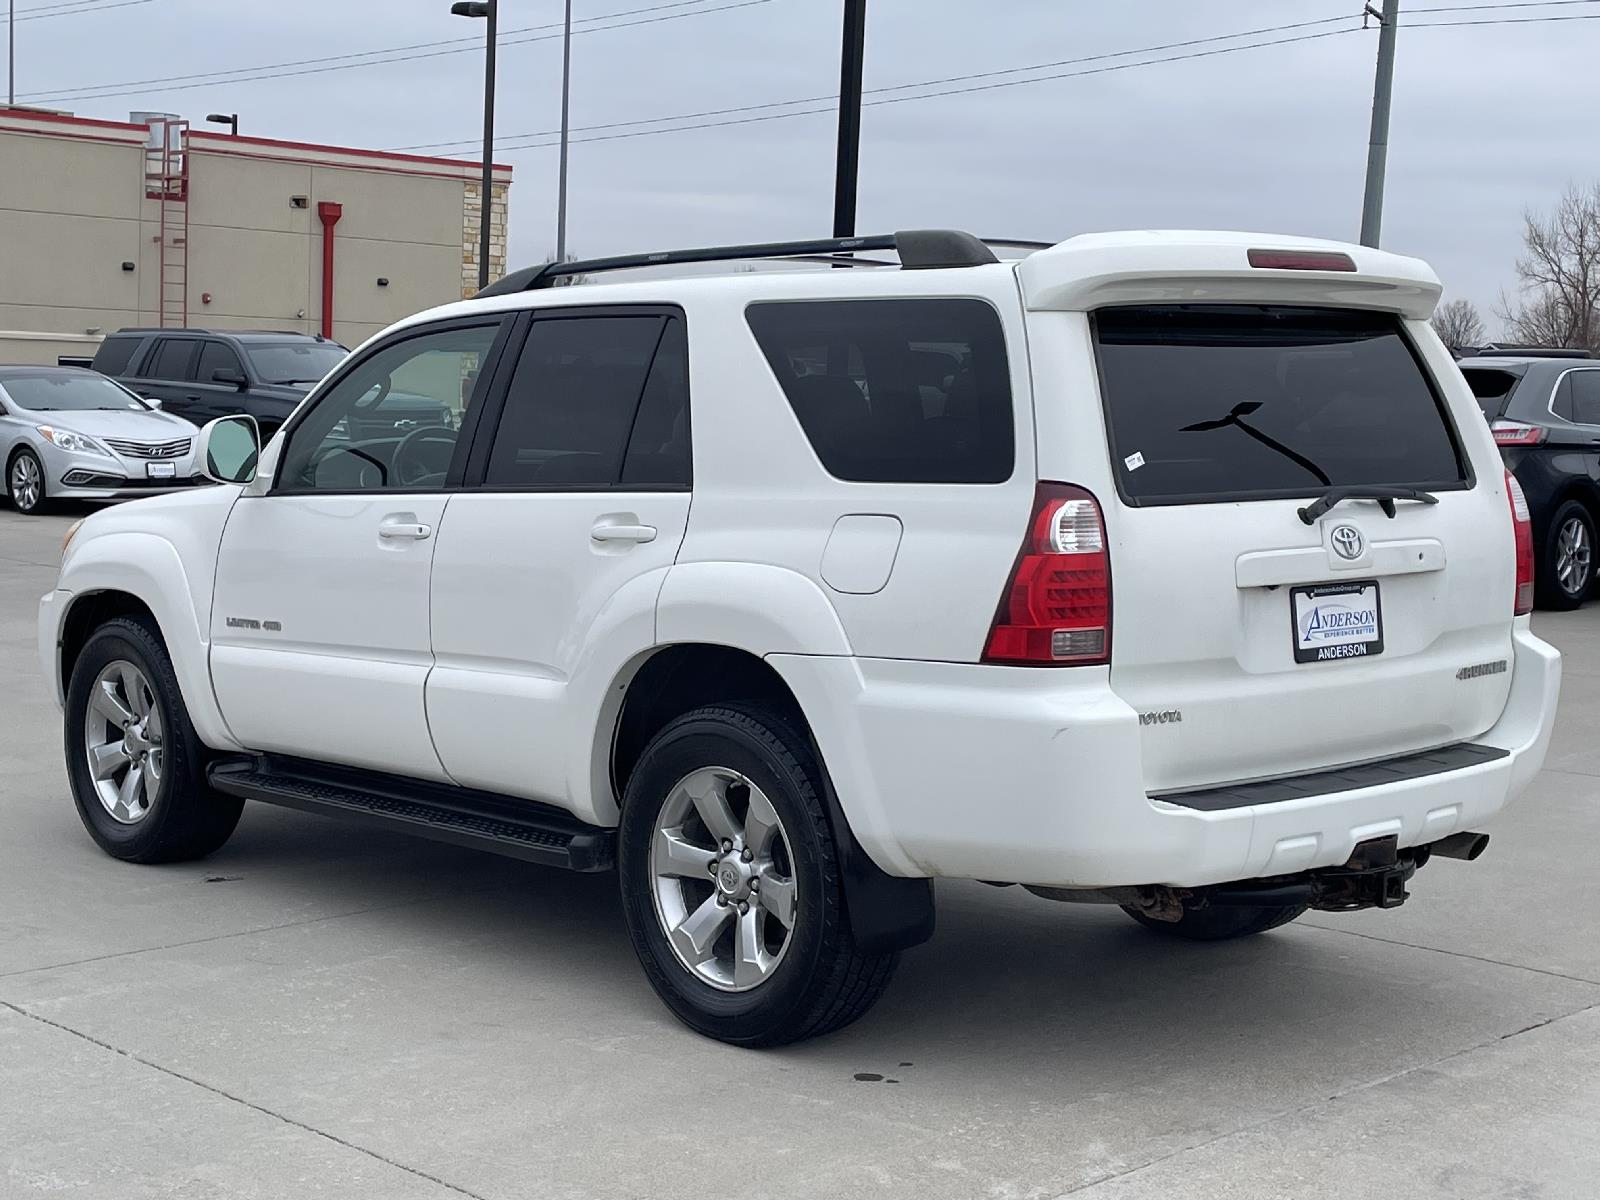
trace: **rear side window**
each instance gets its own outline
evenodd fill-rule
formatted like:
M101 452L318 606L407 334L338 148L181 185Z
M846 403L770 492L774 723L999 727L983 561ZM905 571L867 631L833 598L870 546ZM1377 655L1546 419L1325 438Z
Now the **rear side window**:
M161 339L139 374L144 377L159 380L184 380L188 378L189 366L197 343L189 339Z
M197 381L208 383L216 382L215 373L220 370L236 372L242 380L244 377L243 364L232 348L221 342L208 341L203 344L196 373Z
M1014 460L1013 412L1005 341L998 315L990 305L972 298L777 302L756 303L747 308L747 321L824 469L837 478L853 481L900 483L1000 483L1011 477Z
M1600 425L1600 370L1579 370L1569 374L1571 413L1567 417L1576 423L1588 425Z
M100 345L93 360L93 367L96 371L109 375L120 375L126 371L134 353L140 344L141 339L134 337L108 337Z
M652 389L652 366L668 320L662 316L542 318L533 322L512 377L490 453L485 485L490 488L533 488L557 490L609 489L626 482L622 475L637 417L649 424L650 449L640 448L632 473L640 479L666 470L661 457L673 454L679 432L683 435L681 454L687 455L687 424L660 410L673 400L664 383ZM649 414L640 411L647 392L651 392ZM654 463L644 462L645 453L657 457ZM686 404L686 386L678 398ZM636 486L662 486L658 481Z
M1442 488L1463 484L1468 477L1448 416L1395 316L1357 311L1279 306L1176 305L1103 309L1094 318L1102 391L1120 490L1132 504L1182 503L1308 495L1336 485L1385 485Z

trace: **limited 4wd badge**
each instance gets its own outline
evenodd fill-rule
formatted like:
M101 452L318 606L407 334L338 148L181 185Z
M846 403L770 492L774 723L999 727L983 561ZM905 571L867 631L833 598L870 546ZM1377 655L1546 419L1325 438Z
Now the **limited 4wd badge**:
M1295 661L1301 663L1368 657L1383 651L1381 608L1377 581L1358 582L1291 588Z

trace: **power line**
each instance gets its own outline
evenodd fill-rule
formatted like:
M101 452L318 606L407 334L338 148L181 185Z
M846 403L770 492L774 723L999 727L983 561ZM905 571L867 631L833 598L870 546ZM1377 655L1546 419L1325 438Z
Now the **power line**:
M1363 32L1358 26L1350 29L1331 30L1285 38L1169 56L1135 63L1122 63L1025 79L983 84L909 96L890 96L863 101L863 107L923 100L974 92L994 90L1041 82L1094 75L1178 61L1182 61ZM650 136L709 128L740 125L834 112L836 102L823 107L719 121L705 122L662 129L643 130L572 139L572 144ZM557 143L539 142L518 146L497 144L495 151L548 148Z
M1415 24L1406 23L1404 27L1410 29L1418 29L1465 26L1512 25L1535 23L1583 21L1600 19L1600 13L1507 18L1431 21Z
M1125 57L1156 53L1330 24L1355 19L1347 15L1241 31L1227 34L1015 67L939 78L870 89L865 94L876 95L973 80L984 79ZM572 132L586 132L689 120L836 101L836 93L830 93L785 101L736 106L661 117L575 127ZM481 139L465 138L451 141L393 147L398 150L413 150L476 145ZM558 130L505 135L501 142L557 135ZM1600 0L1584 0L1593 4Z
M38 7L18 11L15 17L16 22L89 14L149 3L153 0L112 0L108 3L101 0L82 0L82 2L70 5L64 4Z
M1408 15L1435 13L1467 12L1530 8L1561 7L1582 4L1592 5L1600 0L1516 0L1516 2L1448 6L1425 8L1414 8L1407 10Z
M25 99L74 100L101 99L140 94L150 85L172 85L152 89L163 91L189 90L193 88L301 76L480 51L482 38L451 39L407 46L217 72L85 86L29 94ZM765 4L771 0L741 0L709 8L705 7L577 30L573 34L601 32L711 14ZM709 0L675 0L671 3L653 5L583 19L588 23L637 14L704 5ZM499 38L500 47L558 39L560 33L541 36ZM559 23L506 31L513 34L561 28ZM120 3L146 3L150 0L116 0ZM295 70L278 70L277 67L301 67ZM420 53L396 53L408 50L425 51Z

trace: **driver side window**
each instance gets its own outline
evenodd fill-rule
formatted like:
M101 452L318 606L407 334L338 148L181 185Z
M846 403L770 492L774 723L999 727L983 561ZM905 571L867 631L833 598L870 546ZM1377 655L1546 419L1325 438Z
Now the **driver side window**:
M277 482L278 489L292 491L424 490L442 487L454 450L464 410L502 321L452 328L413 336L373 352L336 382L288 435Z

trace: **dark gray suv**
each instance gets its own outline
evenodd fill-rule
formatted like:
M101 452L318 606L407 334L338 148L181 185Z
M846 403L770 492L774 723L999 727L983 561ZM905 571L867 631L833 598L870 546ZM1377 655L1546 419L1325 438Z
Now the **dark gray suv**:
M1600 525L1600 362L1584 351L1500 351L1467 358L1459 363L1478 400L1506 463L1523 489L1532 519L1536 573L1536 601L1542 608L1575 609L1592 592L1595 575L1596 530Z

